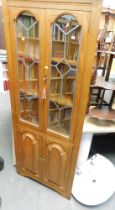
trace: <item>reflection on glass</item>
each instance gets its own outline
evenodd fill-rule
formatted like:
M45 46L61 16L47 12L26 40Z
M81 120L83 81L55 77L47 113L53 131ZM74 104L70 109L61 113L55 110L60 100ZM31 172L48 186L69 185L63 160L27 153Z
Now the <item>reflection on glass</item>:
M39 120L39 112L38 114L39 106L39 89L38 85L39 73L39 24L36 20L30 13L26 12L25 12L21 15L20 15L16 21L16 30L17 50L17 56L18 68L19 84L19 88L20 108L20 115L21 119L22 119L33 124L38 124Z
M59 133L63 135L69 136L70 132L71 122L71 118L72 114L73 104L75 88L77 73L77 65L79 57L79 49L81 34L81 27L77 21L76 18L71 15L62 15L52 26L52 42L51 46L52 46L51 52L50 77L50 88L49 93L50 91L49 104L48 125L48 129L52 130L51 131Z

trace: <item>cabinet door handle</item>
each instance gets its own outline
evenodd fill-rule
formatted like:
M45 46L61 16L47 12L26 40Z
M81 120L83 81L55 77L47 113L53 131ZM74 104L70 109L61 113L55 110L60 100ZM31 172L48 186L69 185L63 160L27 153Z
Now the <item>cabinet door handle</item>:
M46 66L45 64L44 69L47 70L48 68L47 64Z
M46 64L44 67L44 83L46 84L47 83L47 79L48 67Z
M45 74L44 79L44 84L48 83L47 82L47 76Z
M41 156L40 154L39 159L42 160L42 155Z
M41 154L39 157L40 160L44 161L45 159Z

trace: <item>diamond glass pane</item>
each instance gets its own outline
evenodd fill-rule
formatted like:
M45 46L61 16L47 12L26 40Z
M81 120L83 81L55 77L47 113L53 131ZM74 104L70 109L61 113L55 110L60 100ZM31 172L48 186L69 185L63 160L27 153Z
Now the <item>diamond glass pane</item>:
M24 13L20 15L16 21L16 28L17 58L18 69L19 89L19 96L20 118L27 122L34 124L38 124L39 122L39 88L38 84L39 76L39 24L33 16L28 12L24 12Z
M81 27L74 16L70 15L62 15L52 26L51 54L50 73L50 79L49 102L48 125L48 129L53 132L57 132L58 134L68 136L70 135L71 123L72 113L74 100L76 81L77 77L79 53L79 49L81 34Z

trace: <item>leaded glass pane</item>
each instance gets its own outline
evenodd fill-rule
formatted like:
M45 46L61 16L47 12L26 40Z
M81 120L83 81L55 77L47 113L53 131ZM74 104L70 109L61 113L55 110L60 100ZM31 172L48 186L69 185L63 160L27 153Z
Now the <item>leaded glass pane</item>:
M59 134L68 136L70 135L71 121L73 106L75 90L77 76L78 66L77 68L79 56L79 49L81 34L81 27L74 16L70 15L62 15L52 26L51 54L50 71L50 86L49 95L50 95L49 99L48 122L48 129L53 132L57 132Z
M39 24L33 16L28 12L24 12L24 13L20 15L16 21L16 33L17 53L18 72L19 82L19 90L20 118L27 122L31 122L33 124L38 124L39 120L39 88L38 84L39 76Z

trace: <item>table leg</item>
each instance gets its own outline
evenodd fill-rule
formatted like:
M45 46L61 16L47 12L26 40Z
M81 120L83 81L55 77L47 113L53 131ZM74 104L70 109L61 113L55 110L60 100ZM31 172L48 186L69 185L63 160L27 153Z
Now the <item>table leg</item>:
M84 134L83 132L80 146L78 157L77 164L77 169L80 165L80 164L84 163L88 158L90 150L93 137L93 133Z

